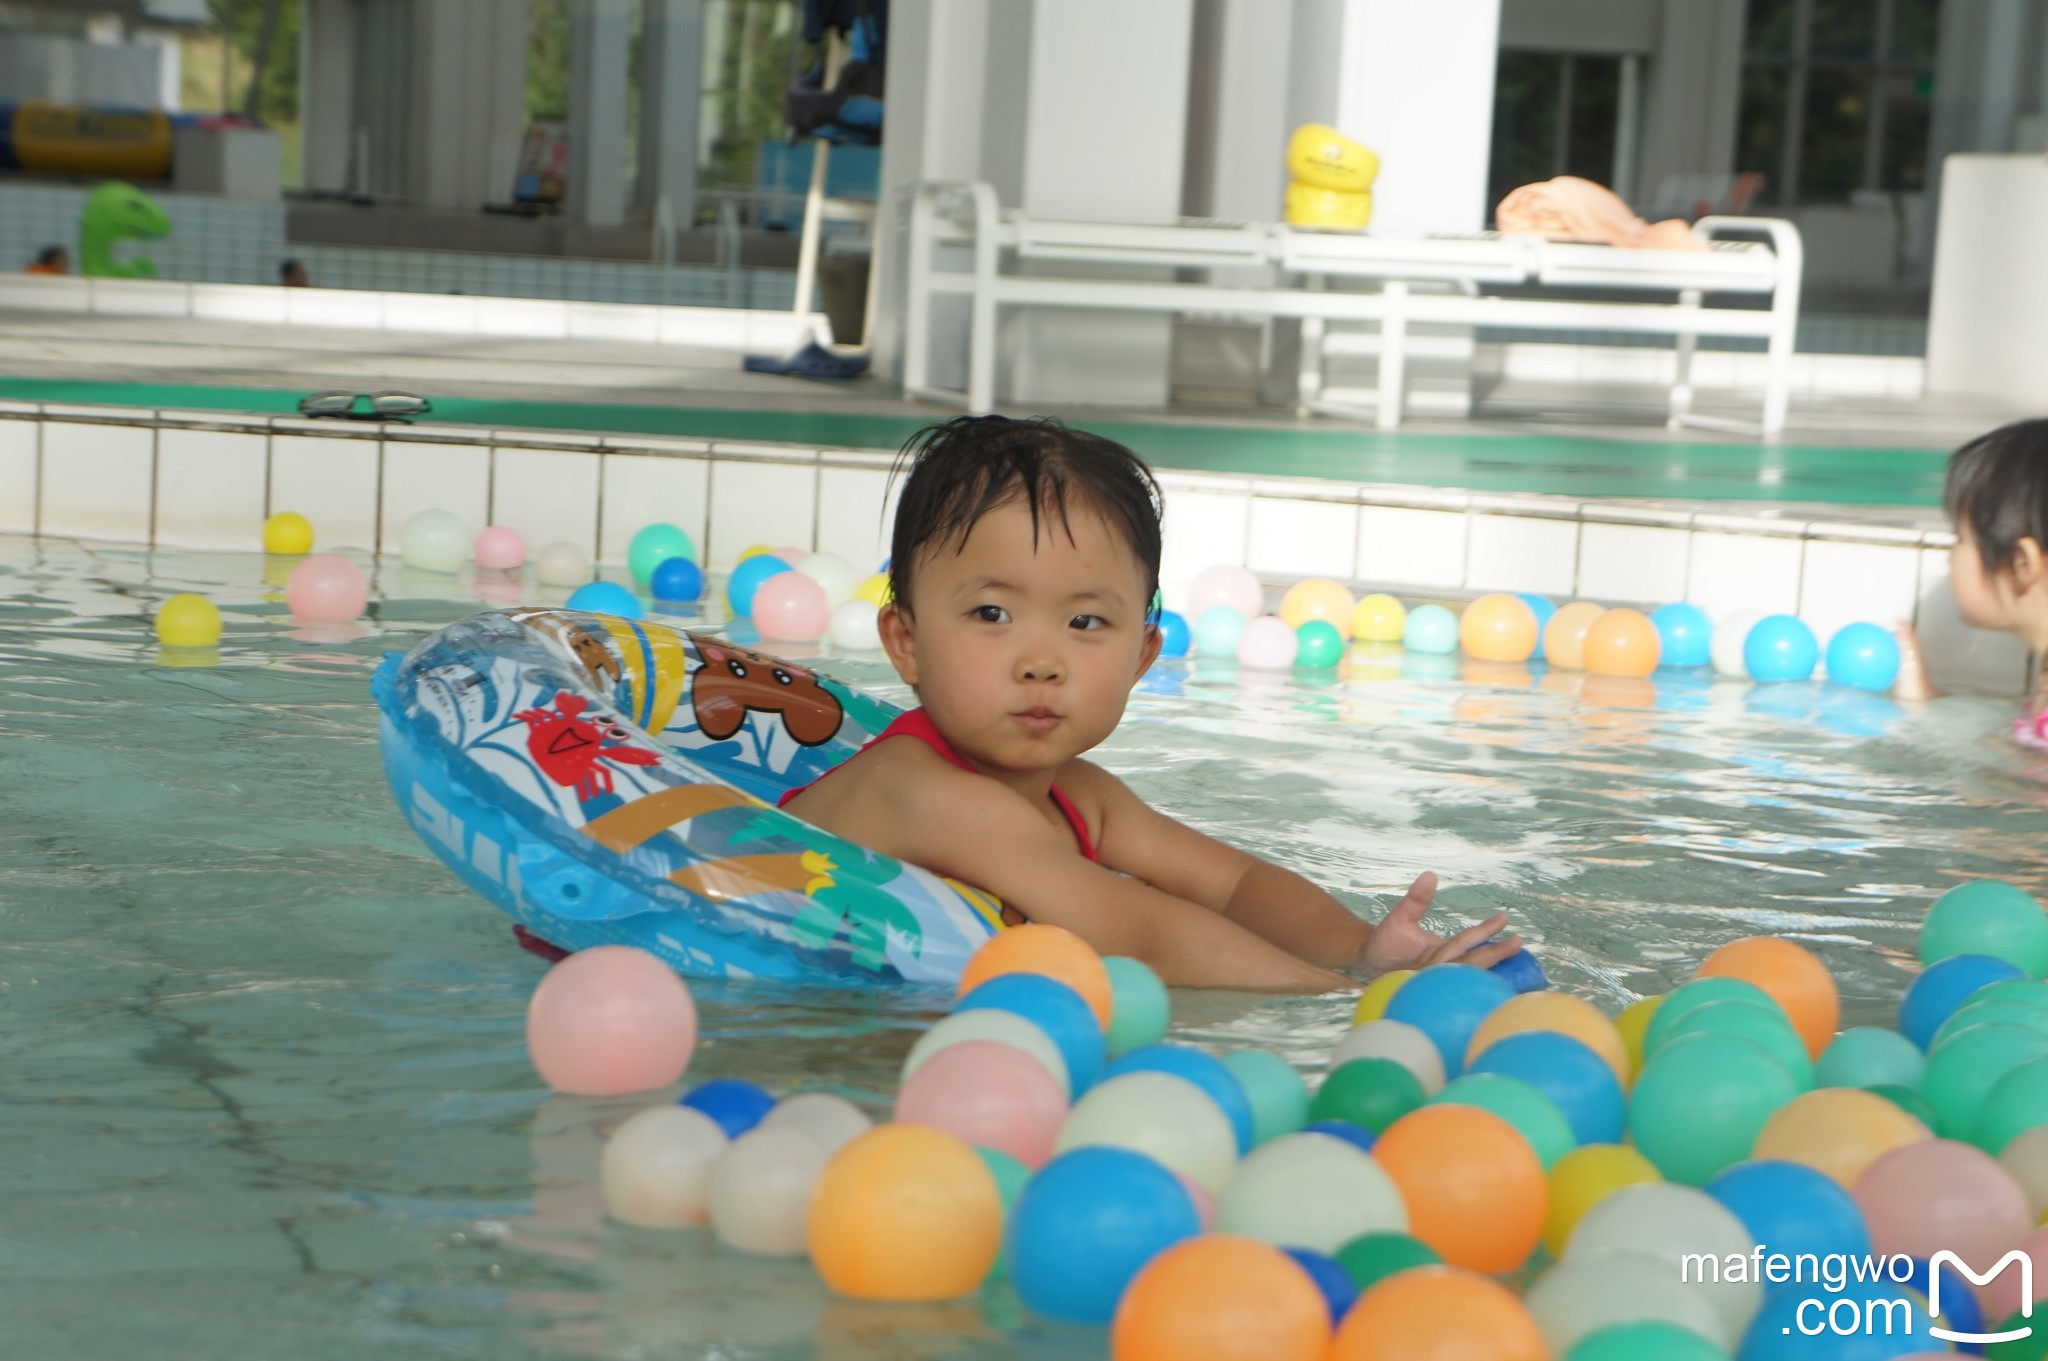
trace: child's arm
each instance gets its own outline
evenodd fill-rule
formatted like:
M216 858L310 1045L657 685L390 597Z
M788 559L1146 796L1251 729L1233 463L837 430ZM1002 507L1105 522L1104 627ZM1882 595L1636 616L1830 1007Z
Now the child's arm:
M1938 693L1932 684L1914 625L1902 620L1894 627L1894 637L1900 648L1900 669L1893 688L1893 698L1904 701L1922 701L1938 697Z

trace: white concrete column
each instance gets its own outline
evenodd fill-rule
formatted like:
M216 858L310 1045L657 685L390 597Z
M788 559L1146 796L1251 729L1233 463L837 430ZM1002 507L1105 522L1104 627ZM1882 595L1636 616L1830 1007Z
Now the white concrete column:
M1282 211L1286 178L1284 151L1288 135L1289 71L1292 57L1293 7L1264 0L1196 0L1190 80L1183 204L1188 215L1250 220L1278 219Z
M465 210L509 199L523 125L527 0L415 0L416 39L412 113L405 128L410 142L408 198L421 206Z
M338 192L350 189L351 148L354 134L353 82L357 36L355 7L350 0L307 0L301 35L300 77L301 81L302 179L305 189Z
M702 56L703 0L645 0L642 39L641 96L636 195L640 207L650 210L664 197L669 201L679 227L686 229L694 222L697 179L697 150Z
M1664 0L1657 48L1647 74L1637 188L1639 198L1653 199L1666 175L1733 172L1744 39L1745 0Z
M626 190L624 157L632 0L573 0L571 28L571 65L568 164L568 210L574 221L587 226L613 226L623 222Z

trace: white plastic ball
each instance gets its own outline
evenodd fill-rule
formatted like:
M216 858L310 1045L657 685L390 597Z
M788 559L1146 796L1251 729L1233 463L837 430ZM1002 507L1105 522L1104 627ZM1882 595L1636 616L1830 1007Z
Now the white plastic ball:
M824 588L829 606L835 609L853 598L863 575L839 556L826 552L813 552L794 564L794 570L816 581Z
M1371 1233L1405 1233L1410 1227L1405 1204L1392 1179L1367 1153L1346 1141L1316 1132L1278 1136L1257 1147L1244 1159L1219 1200L1215 1231L1243 1235L1278 1246L1306 1248L1329 1255L1354 1238Z
M1111 1078L1090 1089L1074 1106L1059 1131L1055 1147L1056 1154L1091 1145L1124 1148L1147 1155L1174 1172L1186 1175L1214 1195L1221 1195L1236 1165L1236 1131L1217 1103L1191 1081L1165 1072L1137 1071Z
M1444 1088L1446 1077L1441 1052L1430 1038L1415 1025L1382 1017L1353 1028L1340 1039L1330 1058L1331 1071L1356 1059L1377 1058L1393 1061L1408 1069L1429 1096Z
M806 1252L808 1209L812 1190L829 1156L814 1138L791 1128L765 1129L756 1127L734 1142L710 1167L709 1217L718 1241L737 1250L763 1256L795 1257Z
M757 1128L792 1130L812 1139L829 1155L854 1138L872 1128L872 1119L850 1100L833 1094L812 1092L795 1094L780 1101L762 1120Z
M1238 636L1236 656L1241 665L1259 671L1283 671L1292 666L1298 656L1298 639L1294 630L1278 617L1267 615L1250 619Z
M829 639L835 649L855 651L874 651L881 647L878 624L879 609L867 600L851 599L837 605L832 614L828 628Z
M1732 613L1715 622L1710 645L1712 664L1717 675L1735 679L1748 679L1749 675L1744 653L1747 638L1753 627L1765 617L1762 612L1745 610Z
M993 1008L982 1008L948 1015L932 1026L914 1043L905 1060L899 1079L905 1083L922 1065L944 1049L970 1040L990 1040L1011 1045L1034 1058L1054 1076L1063 1094L1071 1096L1071 1078L1064 1056L1043 1028L1019 1014Z
M1196 620L1208 609L1219 605L1233 609L1247 619L1253 619L1264 613L1264 590L1256 575L1241 566L1217 565L1203 569L1189 586L1185 616Z
M1704 1253L1722 1261L1748 1254L1754 1245L1752 1236L1734 1212L1702 1190L1676 1183L1654 1182L1627 1186L1610 1194L1587 1210L1571 1231L1564 1256L1569 1259L1586 1253L1639 1252L1662 1259L1674 1280L1680 1277L1686 1255ZM1728 1337L1741 1338L1764 1299L1760 1282L1736 1282L1723 1279L1691 1282L1687 1288L1710 1304L1720 1316Z
M401 535L401 558L405 565L433 572L455 573L469 560L473 534L456 515L440 509L427 509L416 513L406 524Z
M697 1109L674 1104L640 1111L621 1125L605 1145L601 1166L601 1183L607 1210L612 1218L624 1223L661 1228L701 1225L708 1219L709 1169L730 1143L720 1125Z
M1524 1302L1541 1332L1552 1356L1563 1357L1585 1336L1614 1324L1661 1321L1691 1331L1726 1352L1732 1341L1722 1317L1692 1286L1682 1283L1678 1270L1665 1258L1640 1251L1604 1250L1569 1256L1546 1271L1528 1291Z
M552 586L575 587L592 580L592 564L588 555L576 544L565 541L557 541L544 547L535 560L536 576L540 584Z

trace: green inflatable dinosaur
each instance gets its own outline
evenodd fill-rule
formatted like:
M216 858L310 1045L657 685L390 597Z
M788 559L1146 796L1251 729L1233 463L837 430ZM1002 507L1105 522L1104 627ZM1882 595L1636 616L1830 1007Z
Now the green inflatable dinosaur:
M79 234L81 273L91 277L154 278L159 274L154 261L140 256L124 263L114 260L113 245L122 238L157 239L170 235L173 226L167 214L151 198L133 185L111 180L101 185L90 197L81 216Z

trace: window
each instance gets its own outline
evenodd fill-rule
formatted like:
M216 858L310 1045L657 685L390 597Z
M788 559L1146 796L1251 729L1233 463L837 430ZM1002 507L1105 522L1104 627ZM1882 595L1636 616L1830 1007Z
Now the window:
M1561 175L1574 175L1613 187L1626 198L1629 187L1618 182L1617 137L1620 128L1624 57L1504 49L1498 56L1489 174L1489 209L1515 187Z

